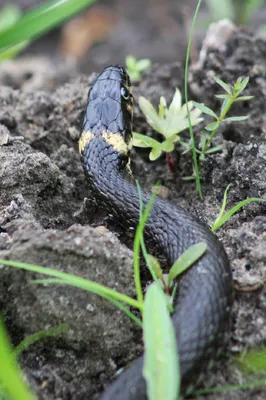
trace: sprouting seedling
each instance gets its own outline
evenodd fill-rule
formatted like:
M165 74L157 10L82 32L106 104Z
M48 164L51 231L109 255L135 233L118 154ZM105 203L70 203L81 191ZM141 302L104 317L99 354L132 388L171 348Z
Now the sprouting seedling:
M141 77L141 74L151 66L151 61L148 59L141 59L137 60L134 56L130 55L126 57L125 62L127 71L132 81L139 81Z
M241 201L228 211L226 213L225 211L227 200L227 194L230 187L230 183L226 188L224 193L223 202L218 216L214 223L212 225L211 229L214 233L217 230L226 223L231 216L232 216L243 207L248 204L254 202L265 202L266 200L266 199L260 198L248 198L242 201Z
M219 116L212 110L208 107L201 103L198 103L193 101L193 105L203 113L208 115L214 118L214 121L205 126L205 131L210 132L208 139L206 132L203 132L200 144L201 149L197 152L201 154L199 157L201 161L205 158L205 154L216 151L220 150L220 146L211 149L210 147L213 139L217 132L221 124L225 122L236 122L243 121L249 118L249 115L243 116L238 116L226 117L231 108L234 103L243 101L247 101L251 100L254 96L240 96L246 87L249 81L249 76L244 79L241 77L238 78L234 85L227 84L217 77L213 77L216 83L217 83L224 89L225 93L214 96L223 100Z
M187 116L186 106L182 104L182 97L179 89L177 87L171 103L168 108L165 98L161 95L158 112L147 99L141 96L139 99L139 105L149 124L152 128L163 136L164 140L160 142L155 139L133 131L133 145L138 147L147 148L151 148L150 154L149 156L150 160L156 160L164 152L168 153L173 151L175 143L180 140L179 133L185 130L189 127ZM193 107L192 101L188 101L188 105L190 112L191 124L194 126L201 122L203 118L200 118L202 111Z

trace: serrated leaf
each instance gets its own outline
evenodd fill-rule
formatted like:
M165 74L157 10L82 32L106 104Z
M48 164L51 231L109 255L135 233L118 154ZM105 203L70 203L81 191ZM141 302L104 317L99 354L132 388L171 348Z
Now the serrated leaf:
M205 129L209 131L213 131L217 129L219 127L220 123L219 121L215 121L211 123L206 126Z
M194 107L195 107L204 113L213 117L216 119L218 119L218 117L214 112L214 111L210 109L210 108L206 106L202 103L199 103L194 101L193 102Z
M148 287L144 302L143 322L144 344L145 349L144 356L144 361L143 374L147 384L147 391L149 400L160 400L164 399L171 400L177 400L179 395L180 383L180 374L176 339L175 332L169 313L167 300L165 295L159 285L156 282Z
M196 244L195 244L190 247L183 253L181 255L175 262L171 268L168 275L168 284L170 288L172 282L175 278L186 270L196 262L205 252L207 248L207 244L204 242L200 242Z
M229 117L223 120L224 121L230 122L243 121L249 118L249 116L236 116L232 117Z
M221 86L228 94L231 94L232 93L231 86L230 86L217 77L215 75L213 78L215 82Z

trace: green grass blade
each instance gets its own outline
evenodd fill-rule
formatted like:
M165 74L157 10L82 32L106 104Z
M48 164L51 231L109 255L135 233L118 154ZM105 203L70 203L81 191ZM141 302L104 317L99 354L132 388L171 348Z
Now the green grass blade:
M9 47L8 49L4 51L0 51L0 61L12 59L16 57L16 55L29 45L29 41L26 40L26 41L21 42L14 46Z
M143 305L134 299L130 298L129 296L125 295L98 283L70 274L49 268L19 262L7 260L0 259L0 264L8 266L42 274L50 276L61 279L66 283L91 292L99 295L106 298L108 297L112 297L112 299L124 302L142 311Z
M37 398L33 395L30 391L25 382L24 382L14 356L8 336L6 331L1 316L0 318L0 344L1 342L0 351L0 385L8 395L8 398L14 400L33 400Z
M19 18L21 14L18 6L14 4L8 4L6 5L0 9L0 32L2 32L4 31L13 25Z
M221 208L218 216L214 223L212 228L216 226L216 224L218 224L223 215L224 214L227 201L227 194L229 189L231 185L232 184L228 184L228 186L226 188L224 193L222 206Z
M31 335L22 340L19 345L15 348L13 354L14 352L15 357L19 357L23 351L24 351L31 345L35 343L40 341L42 339L53 336L56 336L67 331L68 327L68 324L61 324L59 325L48 329L42 330Z
M197 190L201 199L203 198L202 193L202 191L200 179L200 175L197 157L197 152L196 150L194 134L191 122L190 113L188 105L188 68L189 64L190 52L194 28L199 10L201 5L201 0L199 0L194 14L191 28L189 38L187 49L185 67L185 84L184 82L185 90L185 100L186 104L187 116L189 124L189 128L192 148L193 160L195 170L196 178L196 182Z
M139 318L138 318L125 306L120 302L109 296L103 295L103 294L100 296L106 299L117 307L117 308L121 310L139 326L142 328L142 323ZM64 281L63 279L50 278L48 279L41 279L30 281L30 283L35 284L44 284L44 285L48 284L52 284L73 285L69 282Z
M172 281L179 275L183 273L183 272L194 264L205 252L207 248L207 244L204 242L200 242L190 247L185 251L181 255L175 262L171 268L168 275L168 285L171 286Z
M96 0L52 0L40 6L35 7L33 10L26 13L12 26L0 34L0 51L6 50L8 47L16 45L21 42L41 35L68 18L79 12L87 6L91 5Z
M144 340L145 349L143 374L147 382L147 390L149 400L160 400L164 399L171 400L177 400L179 394L180 382L180 377L179 364L175 331L169 314L166 296L165 295L157 282L149 286L145 297L143 318Z
M214 232L220 228L223 224L227 222L228 219L243 207L248 204L254 202L265 202L266 200L266 199L254 198L249 198L240 202L235 206L223 215L218 221L216 220L211 229Z
M134 271L134 275L136 291L138 303L142 305L143 303L143 296L141 283L140 276L140 271L139 258L141 243L143 239L143 234L145 226L152 208L153 204L156 194L157 193L153 192L143 213L143 209L142 195L138 181L136 181L137 186L139 194L140 212L140 218L139 223L137 227L135 236L134 241L133 259Z

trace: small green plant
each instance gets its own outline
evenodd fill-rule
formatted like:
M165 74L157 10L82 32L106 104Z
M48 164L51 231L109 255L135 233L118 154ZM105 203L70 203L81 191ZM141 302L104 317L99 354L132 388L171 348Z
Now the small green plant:
M161 95L158 112L147 99L141 96L139 99L139 105L149 124L152 128L163 136L164 140L160 142L155 139L133 131L133 145L138 147L147 148L151 148L150 155L149 154L150 160L156 160L164 152L168 153L173 151L175 143L180 140L179 133L187 129L189 125L187 117L186 106L182 104L182 97L179 89L176 90L171 103L168 108L165 98ZM191 123L194 126L202 121L200 117L202 111L193 107L193 103L190 101L188 105L190 111Z
M203 132L200 144L200 149L198 150L199 156L200 161L204 160L206 154L215 151L220 150L220 146L210 149L211 144L213 139L222 123L227 122L238 122L243 121L249 118L249 116L236 116L226 117L231 108L234 103L243 101L247 101L251 100L254 96L240 96L246 87L249 81L249 76L244 79L241 77L238 78L234 85L227 84L217 77L213 77L216 83L217 83L224 89L226 93L216 95L214 96L220 99L224 99L221 108L219 116L212 110L208 107L201 103L193 102L194 106L207 115L212 116L215 120L206 126L205 127L205 132ZM211 133L207 139L207 132Z
M226 213L225 211L227 199L227 194L229 189L231 185L229 184L225 190L222 204L219 215L215 221L212 225L211 229L214 233L217 230L227 222L231 216L232 216L242 208L250 203L255 202L265 202L266 200L266 199L258 198L248 198L240 202L228 211Z
M2 10L2 17L0 13L0 23L2 18L5 22L1 25L0 36L0 61L6 59L13 57L26 46L30 43L31 40L40 36L67 19L79 12L87 6L92 4L96 0L63 0L53 0L37 6L31 10L20 16L19 11L15 6L10 5L3 9Z
M137 60L134 56L130 55L126 57L125 62L126 68L129 75L132 81L139 81L141 77L141 74L151 66L151 61L148 59L141 59Z

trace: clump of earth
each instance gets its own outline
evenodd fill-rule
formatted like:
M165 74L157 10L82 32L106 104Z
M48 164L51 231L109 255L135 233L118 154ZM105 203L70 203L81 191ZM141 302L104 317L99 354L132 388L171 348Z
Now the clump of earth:
M64 77L52 67L48 77L38 60L30 62L31 74L21 73L21 60L12 61L12 70L0 66L0 139L0 258L41 265L80 276L106 285L130 296L134 296L134 284L132 264L132 232L126 232L113 220L110 210L102 210L87 186L78 152L78 140L81 128L89 84L96 76L75 76L72 65L65 70ZM32 389L39 399L97 399L113 378L117 370L135 359L142 351L141 332L123 313L105 300L87 292L69 286L32 284L31 279L41 278L37 274L0 265L0 309L13 345L17 345L26 337L38 331L65 323L68 327L60 334L43 339L27 348L20 356L20 365ZM266 64L266 42L245 30L234 29L229 23L226 30L220 30L219 43L209 39L218 34L215 30L210 32L197 63L191 65L189 75L189 97L219 112L221 103L214 95L222 92L213 79L213 75L232 85L239 76L250 78L245 94L255 96L252 100L235 104L232 109L232 115L249 115L249 119L242 122L224 124L215 140L215 144L222 144L222 151L207 156L201 168L204 201L199 200L194 183L182 179L192 174L192 157L178 145L174 152L175 173L169 172L164 155L155 162L150 162L146 150L134 149L132 153L132 170L143 187L150 188L159 180L165 189L166 197L181 205L207 223L212 223L219 214L226 186L232 184L228 195L228 209L248 197L266 197ZM228 254L233 271L235 292L230 339L226 355L202 378L201 387L212 387L242 383L253 378L244 374L233 361L232 357L245 349L262 345L266 339L266 206L261 203L252 203L233 216L217 233ZM134 130L151 135L151 130L139 109L137 99L141 94L157 105L161 94L170 100L176 86L183 90L184 66L180 63L153 65L133 87L135 98ZM208 399L265 399L266 388L260 388L208 395ZM196 140L199 140L200 130L196 128ZM189 139L189 133L184 133L183 140ZM47 65L52 65L53 61L46 59Z

